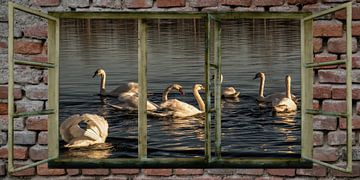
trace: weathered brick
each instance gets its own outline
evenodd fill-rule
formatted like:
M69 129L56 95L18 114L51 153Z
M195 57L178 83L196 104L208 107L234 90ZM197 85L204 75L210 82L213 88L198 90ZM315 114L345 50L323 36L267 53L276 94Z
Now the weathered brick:
M43 76L43 81L42 79L43 83L48 84L48 71L44 71Z
M333 131L328 133L328 141L327 141L329 145L339 145L346 144L346 139L347 135L346 131ZM355 138L354 140L355 134L353 134L353 143L355 143Z
M354 54L352 54L352 68L360 68L360 51ZM344 53L342 56L341 54L341 59L346 59L346 55ZM345 67L345 65L342 65L342 67Z
M186 5L186 1L184 0L157 0L156 3L157 3L157 7L163 8L176 7L184 7Z
M323 45L322 47L323 42L322 38L313 38L313 49L314 53L318 53L323 51Z
M314 164L312 169L297 169L296 172L297 175L307 176L322 177L326 176L327 171L326 168L326 167L320 165Z
M48 156L48 147L46 146L35 145L30 148L29 153L30 159L35 160L42 160L47 158Z
M140 169L111 169L111 173L116 175L119 174L126 175L130 175L139 174L140 173Z
M20 146L14 146L14 159L19 160L24 160L28 159L28 147ZM8 150L7 146L2 146L0 149L0 158L5 159L9 158L8 157Z
M265 8L263 7L237 7L233 9L235 10L233 11L242 12L264 12L265 10Z
M223 178L216 176L203 175L203 176L194 177L193 180L220 180Z
M346 75L346 71L343 69L333 69L331 70L319 70L318 72L319 82L322 83L345 83Z
M53 169L55 168L50 169L48 168L48 164L46 163L42 164L37 166L37 174L43 176L57 176L64 175L65 173L65 169Z
M346 112L346 101L340 100L324 100L322 106L322 110L328 112L337 112L341 113L342 112Z
M360 101L356 103L356 112L359 116L360 115Z
M6 103L0 103L0 115L7 115L8 113L8 104Z
M143 171L145 175L152 176L171 176L172 174L172 169L144 169Z
M201 7L199 8L204 7L214 7L218 5L218 1L216 0L189 0L190 4L190 7L194 7L198 8Z
M42 43L41 41L33 40L29 40L21 39L19 40L15 40L14 45L14 52L20 54L30 55L35 54L40 54L42 51Z
M238 174L245 175L262 175L264 173L264 169L237 169L236 173Z
M359 177L360 175L360 164L357 162L353 162L352 169L352 173L346 173L342 172L332 169L330 171L331 174L336 177ZM345 168L343 167L346 167L345 163L339 163L335 165Z
M358 69L353 69L352 72L352 82L355 83L360 83L360 70Z
M328 53L326 52L322 52L324 53L316 54L314 58L314 62L320 63L321 62L327 62L337 60L337 55ZM323 66L316 69L332 69L337 67L337 65L332 65L330 66Z
M0 85L0 99L7 99L8 93L8 86L6 85ZM13 96L14 94L14 99L21 99L22 97L22 93L21 88L14 88L14 89L13 92L14 90Z
M33 24L33 25L26 27L25 26L23 33L24 31L24 36L26 37L42 39L46 39L47 37L47 25L41 24Z
M356 130L360 129L360 116L357 115L353 115L352 118L352 129ZM347 123L345 122L347 122L345 118L340 118L339 125L340 129L344 129L348 128L346 127Z
M270 7L269 11L272 12L296 12L298 11L298 7L296 6L277 6L273 7Z
M5 132L0 132L0 145L5 145L7 142L7 133Z
M313 149L313 153L314 159L315 159L323 161L336 161L338 157L338 152L337 148L331 147L316 147Z
M319 110L320 108L320 104L318 100L313 100L313 109L315 110Z
M93 175L97 176L101 175L106 176L104 175L109 175L110 172L109 169L99 168L97 169L82 169L82 174L84 175L95 176Z
M220 0L220 4L224 5L235 6L243 6L247 7L251 6L252 2L252 0Z
M253 3L256 6L279 6L283 5L285 1L283 0L254 0Z
M153 3L153 0L125 0L125 6L128 8L151 8Z
M75 176L80 174L80 170L78 169L66 169L67 175L71 176Z
M31 145L36 143L36 133L32 131L14 131L14 144L23 145Z
M108 8L122 8L122 4L121 0L94 0L93 2L93 6L97 7Z
M48 116L46 115L42 115L40 116L34 116L27 118L25 122L26 122L26 126L28 130L47 130L47 128Z
M41 145L45 145L48 144L48 132L46 131L42 131L38 134L38 138L37 143Z
M236 169L208 169L206 170L208 174L213 175L223 175L227 174L231 175L229 174L234 174L236 171Z
M19 83L23 83L38 84L42 78L42 70L32 69L28 67L22 66L16 66L14 73L15 74L14 77L15 82Z
M353 6L352 9L352 19L355 20L359 20L360 18L360 6ZM343 20L346 19L346 11L344 10L339 10L341 11L337 11L335 14L335 16L338 20L339 19Z
M178 176L182 176L195 175L201 175L205 172L204 171L203 169L174 169L174 174Z
M332 99L346 99L346 86L344 85L332 85ZM352 99L355 100L359 100L360 98L360 85L356 84L353 84L352 87Z
M319 131L314 131L313 134L313 145L315 146L319 146L323 145L324 141L324 137L323 132Z
M343 24L339 21L331 20L333 21L322 20L318 20L320 21L315 21L313 25L314 30L313 35L316 37L341 37L343 34L343 27L342 29Z
M325 116L321 115L317 115L313 117L313 124L314 130L336 130L337 128L337 118L335 117Z
M233 176L228 176L223 178L222 180L253 180L253 177L249 176L243 176L235 175L231 175Z
M32 0L32 3L36 5L44 7L57 6L60 4L60 0Z
M26 85L24 89L25 91L26 96L30 99L35 100L46 100L48 97L48 89L47 85L43 84L38 84L40 85Z
M16 112L24 112L39 111L43 109L44 103L43 101L32 101L25 98L23 98L23 99L19 101L15 101L16 108Z
M360 21L352 21L352 36L360 36Z
M283 180L283 178L279 177L274 177L268 176L266 177L256 177L255 180Z
M353 147L352 152L352 160L357 161L359 161L360 159L360 147Z
M14 130L23 130L25 126L24 125L24 119L22 118L15 118L14 121L14 127L13 125ZM7 130L8 128L8 116L6 115L0 115L0 130Z
M35 55L37 56L33 56L31 57L31 61L38 62L48 62L48 57L43 55L38 55L40 56Z
M290 177L295 176L295 169L267 169L267 171L270 175L277 176L288 176Z
M2 176L6 175L6 167L4 162L0 162L0 176Z
M288 0L288 2L287 0L288 4L293 4L291 5L300 4L304 5L309 4L313 4L317 3L317 0Z
M331 85L317 84L316 83L313 87L313 95L315 99L327 99L331 98L332 88L331 90Z
M201 9L201 11L206 12L226 12L231 11L231 7L229 6L218 6L216 7L205 7Z
M70 7L71 8L80 8L89 7L90 5L90 4L89 0L62 0L62 3L66 6Z
M36 174L35 167L30 167L32 168L28 168L24 170L13 173L12 176L34 176ZM30 164L29 162L15 162L14 164L15 168L24 166Z
M328 40L327 47L328 51L332 53L346 53L346 39L344 38L331 38ZM357 42L356 38L352 38L352 52L356 52L357 50Z

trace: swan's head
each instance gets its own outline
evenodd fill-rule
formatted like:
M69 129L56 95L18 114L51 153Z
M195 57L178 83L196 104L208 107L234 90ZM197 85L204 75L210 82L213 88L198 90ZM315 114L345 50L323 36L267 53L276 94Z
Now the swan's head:
M258 72L253 79L256 80L254 79L260 78L264 78L265 76L266 75L262 72Z
M205 88L205 87L200 84L195 84L193 90L198 91L203 90L204 92Z
M220 79L221 84L223 81L223 74L221 74ZM213 75L211 79L212 80L216 79L215 78L215 75Z
M139 87L138 84L139 83L134 82L130 82L127 84L128 86L129 91L138 92Z
M285 80L285 82L290 83L291 81L291 76L290 75L286 75Z
M106 75L104 70L100 68L98 69L97 69L92 77L94 78L94 77L98 75L99 76L105 76Z
M172 88L176 90L182 95L184 95L185 94L181 85L177 84L172 84Z

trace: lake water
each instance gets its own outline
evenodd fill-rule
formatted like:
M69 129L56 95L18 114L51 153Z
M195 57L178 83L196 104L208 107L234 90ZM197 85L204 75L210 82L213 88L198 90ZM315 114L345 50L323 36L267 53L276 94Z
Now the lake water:
M300 27L298 21L276 20L248 20L236 20L222 21L222 69L224 77L223 86L233 86L241 92L239 101L223 100L222 127L222 151L224 157L246 157L250 156L277 157L298 157L300 153L300 108L296 115L291 117L278 117L273 115L270 109L260 108L255 100L258 92L259 80L252 80L256 73L261 71L266 73L265 94L276 92L284 92L284 81L285 75L290 74L292 78L292 93L300 97ZM81 156L98 158L137 157L137 113L116 111L102 103L100 97L96 95L99 91L100 78L91 78L97 68L104 68L107 73L107 90L112 90L120 84L132 81L137 81L137 23L133 20L77 20L69 19L61 21L60 68L60 123L72 114L94 113L104 116L109 124L109 135L107 142L113 147L102 154L96 152L91 156L91 152L82 150L69 150L61 147L61 156ZM177 92L170 94L170 98L177 98L198 107L190 90L195 83L204 83L204 20L150 20L148 24L148 84L149 100L160 104L162 91L171 83L180 83L184 88L186 95L181 97ZM204 118L169 119L148 117L148 151L149 157L187 157L202 156L204 152ZM105 101L116 104L117 98L106 98Z

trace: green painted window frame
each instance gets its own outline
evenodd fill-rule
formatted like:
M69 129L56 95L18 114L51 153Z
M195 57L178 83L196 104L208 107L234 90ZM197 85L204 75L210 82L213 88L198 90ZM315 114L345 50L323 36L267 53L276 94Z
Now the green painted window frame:
M312 70L310 66L316 66L311 63L313 58L312 45L312 19L325 13L314 14L302 12L181 12L102 12L50 12L46 14L8 1L9 35L8 55L9 69L8 111L9 116L8 141L9 152L8 159L8 171L12 173L47 162L50 168L60 167L73 168L189 168L306 168L312 168L312 162L320 163L312 159L312 135L306 134L312 132L312 111L304 111L312 106ZM220 95L221 85L220 81L221 67L221 21L225 19L291 19L301 21L301 56L302 92L301 97L307 99L302 102L302 140L302 158L221 158L221 118ZM59 95L59 39L60 19L68 19L135 19L138 23L138 69L139 95L138 124L138 158L90 159L59 159L58 109ZM205 55L204 60L206 89L205 136L205 152L204 157L184 158L147 158L147 115L146 111L147 93L147 50L146 43L147 35L146 31L147 27L146 19L205 19ZM13 117L38 115L45 114L49 115L48 136L49 158L21 167L15 168L13 162L14 145L13 136ZM48 47L49 63L42 63L14 60L13 44L14 40L14 13L15 9L48 19ZM14 64L37 66L49 69L49 110L25 113L14 113L13 89L14 85ZM351 107L351 34L347 28L347 40L347 59L346 63L347 73L347 88L350 86L347 90L347 97L348 107ZM212 113L216 113L215 120L215 157L211 157L211 143L210 130ZM210 75L211 67L215 69L214 87L215 91L215 107L211 109L210 84ZM347 27L351 29L351 3L346 3L337 7L330 9L325 14L344 8L350 13L347 17ZM351 112L347 111L348 122L347 132L351 134ZM213 46L214 59L213 63L209 62L211 58L210 46ZM351 172L351 168L347 167L344 171ZM351 143L351 135L346 142ZM352 160L348 158L348 167Z

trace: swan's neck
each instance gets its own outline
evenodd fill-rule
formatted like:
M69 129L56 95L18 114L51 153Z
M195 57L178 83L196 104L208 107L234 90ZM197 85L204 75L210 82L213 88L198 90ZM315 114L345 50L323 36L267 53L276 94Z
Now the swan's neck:
M265 77L260 77L260 81L259 92L259 97L264 97L264 89L265 81Z
M173 89L173 86L169 86L163 93L162 98L162 102L166 102L168 100L168 96L169 92Z
M205 104L200 95L198 91L199 90L193 89L193 93L196 100L199 106L200 111L205 111Z
M291 99L291 80L290 79L286 79L286 97L290 99Z
M101 74L101 78L100 89L100 93L101 95L105 95L106 89L105 91L106 81L106 74Z

